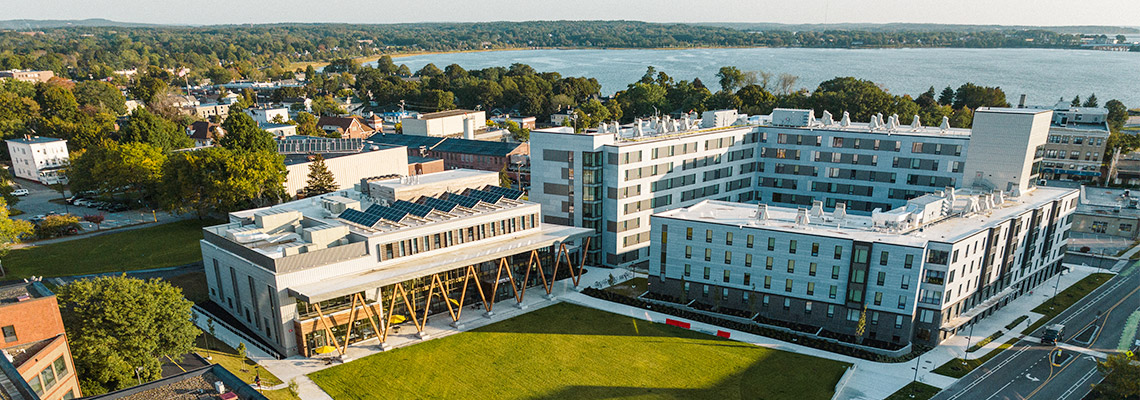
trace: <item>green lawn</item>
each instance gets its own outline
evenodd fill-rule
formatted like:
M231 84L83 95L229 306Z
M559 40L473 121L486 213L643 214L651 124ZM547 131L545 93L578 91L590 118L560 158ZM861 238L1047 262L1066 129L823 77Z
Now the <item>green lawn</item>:
M1056 296L1046 301L1035 308L1031 311L1037 313L1045 315L1028 327L1023 333L1030 334L1044 324L1106 282L1114 276L1113 274L1101 273L1095 273L1084 278L1063 291Z
M201 260L199 241L202 237L201 227L220 223L215 220L200 221L192 219L143 228L15 250L2 260L7 273L6 280L34 276L54 277L178 266Z
M921 400L926 400L931 398L942 390L934 386L919 382L912 382L894 393L885 399L888 400L908 400L912 399Z
M196 340L194 351L204 357L209 356L213 358L209 362L221 365L236 376L245 381L252 384L259 375L263 386L275 386L283 382L265 368L255 369L253 361L237 354L236 350L211 337L208 332L203 332ZM270 391L262 391L265 396L273 400L290 400L298 398L290 393L288 389L281 389Z
M204 270L199 270L176 276L162 278L168 283L181 289L185 297L196 304L200 304L209 300L206 276Z
M606 398L761 399L830 399L835 385L850 364L763 348L661 324L657 324L579 306L562 303L464 333L433 340L371 356L317 372L309 376L335 399L426 398L512 399L554 398L587 399Z

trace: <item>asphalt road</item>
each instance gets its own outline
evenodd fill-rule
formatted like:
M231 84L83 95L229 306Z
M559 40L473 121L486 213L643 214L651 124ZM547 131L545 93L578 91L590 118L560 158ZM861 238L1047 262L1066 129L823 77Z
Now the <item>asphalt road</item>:
M1103 377L1096 370L1096 360L1110 353L1128 349L1136 339L1138 318L1140 314L1140 262L1134 262L1113 278L1046 324L1062 323L1066 327L1065 340L1057 345L1042 346L1039 339L1044 330L1044 326L933 397L942 400L997 400L1002 399L1019 400L1034 399L1079 400L1089 392L1092 384L1099 382ZM1046 283L1037 289L1044 290L1050 283Z

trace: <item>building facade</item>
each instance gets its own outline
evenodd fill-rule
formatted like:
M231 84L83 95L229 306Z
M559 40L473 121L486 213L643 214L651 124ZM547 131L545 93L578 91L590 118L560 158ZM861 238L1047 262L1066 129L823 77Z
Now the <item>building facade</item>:
M758 314L761 323L822 329L836 337L855 338L858 320L865 320L865 343L894 350L913 342L931 347L956 334L961 327L985 316L1059 272L1078 195L1076 189L1036 188L1009 199L1004 192L947 189L910 200L903 207L866 216L847 214L841 206L827 213L819 200L809 209L710 201L653 215L649 291L657 296L685 303L693 301L709 306Z
M1073 232L1121 237L1134 240L1140 236L1140 198L1132 196L1131 190L1080 186L1080 201L1077 209L1074 213Z
M6 78L10 78L26 82L46 82L55 76L53 71L16 70L8 70L4 71L0 71L0 79Z
M12 160L12 172L15 177L31 180L47 185L58 183L66 183L67 179L64 170L70 163L66 140L62 139L34 136L30 136L23 138L6 140L10 156Z
M458 109L418 115L414 118L403 118L401 121L403 133L409 135L440 137L464 137L470 139L475 139L469 136L487 131L486 120L487 122L486 112L480 111Z
M1082 181L1101 181L1103 158L1110 132L1107 122L1107 110L1102 108L1074 107L1064 107L1054 108L1052 121L1050 125L1048 141L1045 148L1045 157L1042 172L1042 178Z
M3 341L0 345L0 352L15 368L39 398L45 400L75 399L82 396L55 294L38 281L0 286L0 331L3 335Z
M836 122L829 113L817 120L811 110L776 109L771 116L746 118L733 110L709 111L700 118L642 120L626 126L606 126L580 134L567 127L534 130L531 134L532 199L543 205L546 221L596 229L598 247L592 251L597 262L612 266L645 266L648 260L649 215L709 199L804 207L821 200L828 209L844 202L849 213L862 214L904 206L909 199L946 187L978 186L1016 193L1033 188L1048 129L1050 110L980 108L976 111L973 130L950 128L945 120L940 127L924 127L917 120L903 126L896 117L876 117L869 123L855 123L845 116Z
M477 303L490 313L495 301L523 296L518 291L538 285L550 289L546 276L572 277L567 264L553 260L574 259L575 249L569 244L584 237L589 230L541 223L539 205L519 200L523 193L493 186L466 187L459 184L475 174L496 181L495 173L458 170L381 182L370 182L360 187L262 209L230 213L230 223L206 228L201 244L210 298L283 355L312 355L315 348L333 345L342 355L346 345L377 337L383 344L392 324L404 324L423 335L423 320L435 314L444 313L458 323L464 308ZM414 202L387 196L378 186L420 193ZM414 188L419 185L446 190L419 191Z

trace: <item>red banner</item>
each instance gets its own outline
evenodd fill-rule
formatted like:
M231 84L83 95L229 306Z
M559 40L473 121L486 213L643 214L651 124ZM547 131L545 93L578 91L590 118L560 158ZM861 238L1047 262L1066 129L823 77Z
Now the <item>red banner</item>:
M666 324L682 328L689 329L690 327L690 323L671 319L666 319Z

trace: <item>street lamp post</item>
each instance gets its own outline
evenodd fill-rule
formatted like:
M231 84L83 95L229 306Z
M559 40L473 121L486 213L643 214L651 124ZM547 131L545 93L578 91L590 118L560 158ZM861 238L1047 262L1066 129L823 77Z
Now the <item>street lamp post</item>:
M1053 297L1049 299L1050 303L1050 309L1052 310L1054 306L1055 302L1055 297L1057 296L1059 288L1059 280L1061 276L1061 270L1058 270L1057 277L1057 279L1055 283L1055 289ZM1064 268L1062 267L1058 266L1060 267L1058 268Z
M967 344L965 349L964 350L964 354L963 359L965 365L965 361L969 361L968 360L969 347L972 339L973 333L974 328L976 324L975 323L971 323L970 333L967 337Z
M911 386L911 392L910 397L913 398L917 395L915 393L917 385L916 385L918 374L919 369L921 364L920 363L921 354L916 357L916 361L914 378L913 378Z

